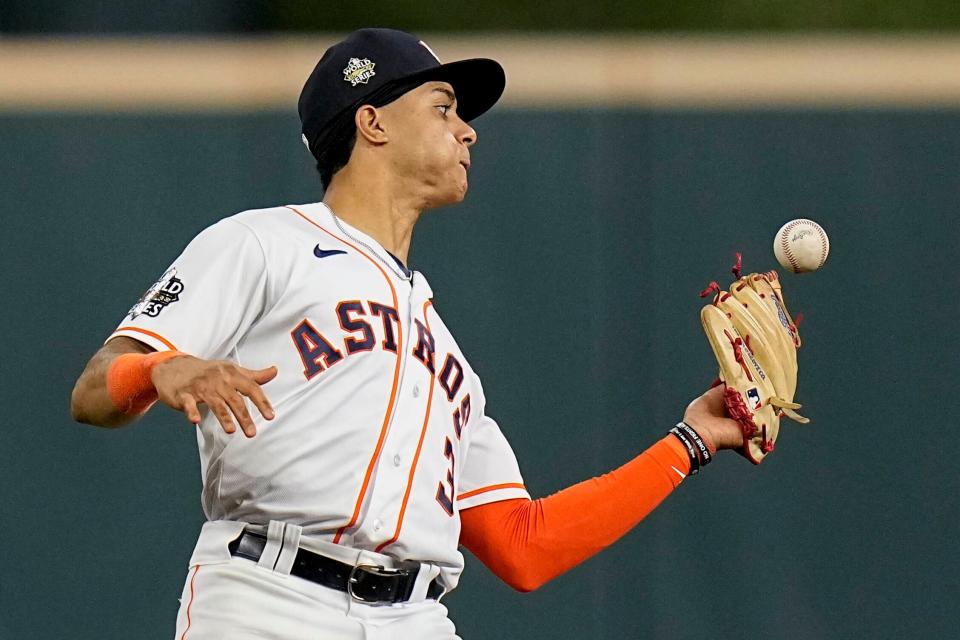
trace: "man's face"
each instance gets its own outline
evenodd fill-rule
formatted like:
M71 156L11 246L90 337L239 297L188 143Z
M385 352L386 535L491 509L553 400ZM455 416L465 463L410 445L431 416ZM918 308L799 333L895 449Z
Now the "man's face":
M456 99L451 85L444 82L429 82L408 92L382 109L383 125L389 139L390 157L393 171L406 181L418 185L416 190L424 196L428 208L462 202L468 187L467 173L470 162L469 147L476 143L477 133L456 114Z

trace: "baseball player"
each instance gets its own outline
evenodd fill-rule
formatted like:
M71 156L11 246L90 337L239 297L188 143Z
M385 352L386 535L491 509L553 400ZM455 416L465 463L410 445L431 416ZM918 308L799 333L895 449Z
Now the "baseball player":
M323 202L247 211L221 220L197 235L128 313L88 365L75 386L71 405L76 420L105 427L128 425L159 400L196 424L206 518L189 565L176 624L177 640L220 638L456 638L441 597L456 586L464 564L458 544L470 549L499 577L522 592L534 589L620 538L718 450L742 444L740 427L724 416L719 388L700 397L686 409L685 422L623 467L540 500L530 500L511 446L487 411L481 382L432 303L433 295L425 275L406 266L412 231L422 211L463 200L476 132L468 123L497 102L505 85L503 69L492 59L474 59L442 64L428 46L410 34L388 29L362 29L327 50L307 80L299 101L303 140L315 159L325 191Z

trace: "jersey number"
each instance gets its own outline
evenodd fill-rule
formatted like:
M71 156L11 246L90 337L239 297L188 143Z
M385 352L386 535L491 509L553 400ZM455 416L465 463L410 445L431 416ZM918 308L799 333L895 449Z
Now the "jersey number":
M436 497L437 501L443 508L450 517L454 514L453 501L455 495L454 480L455 457L454 450L451 440L445 437L444 453L445 457L450 460L450 465L446 477L447 484L450 492L448 497L444 482L439 482Z

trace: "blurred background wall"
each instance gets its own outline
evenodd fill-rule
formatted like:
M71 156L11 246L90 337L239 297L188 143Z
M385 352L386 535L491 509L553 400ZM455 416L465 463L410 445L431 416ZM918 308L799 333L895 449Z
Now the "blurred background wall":
M755 30L772 31L821 30L898 32L904 30L951 31L960 27L960 10L952 0L849 0L829 3L810 0L752 2L748 0L682 0L639 3L610 0L553 0L546 3L487 0L439 5L415 0L369 0L364 3L309 2L304 0L101 0L85 3L62 0L5 0L0 21L2 31L32 33L204 33L273 32L332 32L356 30L357 25L388 25L407 30L461 32L478 31L578 31L599 32L702 31L706 32Z
M242 209L318 200L322 195L300 135L295 106L300 85L327 45L359 26L388 25L417 31L445 61L479 54L502 60L509 84L502 104L478 121L470 195L462 206L425 215L415 237L410 264L429 277L439 309L484 380L489 406L515 448L531 492L539 496L609 470L656 440L713 377L712 357L699 329L697 292L711 279L723 279L738 249L750 271L773 268L772 235L786 219L809 216L825 226L833 242L831 258L820 274L784 277L788 302L805 316L799 393L813 424L786 424L776 453L757 469L731 453L687 483L622 542L533 594L514 594L471 557L461 587L444 600L464 638L956 638L958 614L958 475L952 452L957 399L960 101L960 13L955 2L724 2L524 4L488 1L440 10L426 3L188 2L3 2L0 7L0 254L3 299L0 385L6 420L0 432L0 639L171 638L187 562L202 520L195 436L180 415L159 407L133 428L110 432L70 422L68 395L86 361L142 292L200 228Z

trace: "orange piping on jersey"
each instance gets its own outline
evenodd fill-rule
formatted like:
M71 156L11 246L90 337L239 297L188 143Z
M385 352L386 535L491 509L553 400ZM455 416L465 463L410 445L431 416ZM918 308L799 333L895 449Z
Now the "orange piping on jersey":
M480 488L458 495L456 500L462 500L487 492L502 489L516 488L525 490L525 486L521 483L503 483Z
M169 341L155 332L140 328L131 326L125 326L117 329L114 333L117 333L123 331L128 331L141 333L149 336L161 342L169 349L173 351L179 350Z
M185 640L187 636L187 633L190 629L192 623L191 618L191 610L195 592L194 589L194 582L200 567L198 564L195 568L190 580L190 600L187 607L186 613L187 625L182 635L180 640Z
M406 508L411 491L413 482L430 416L434 386L436 376L431 374L426 408L420 436L409 474L407 484L401 506L395 532L389 540L381 544L375 548L375 552L380 552L387 546L395 542L399 537ZM430 325L427 316L427 308L432 305L432 300L427 300L423 306L423 316L428 331L430 331Z
M375 465L380 455L396 398L399 379L401 358L403 352L402 331L402 324L397 322L397 354L394 374L390 396L376 446L370 459L350 521L338 530L333 540L335 544L339 543L344 532L356 524L370 480ZM381 272L391 291L394 310L399 308L396 290L389 277L375 259L354 245L327 230L302 212L291 206L285 206L311 224L336 240L352 248L366 258Z

